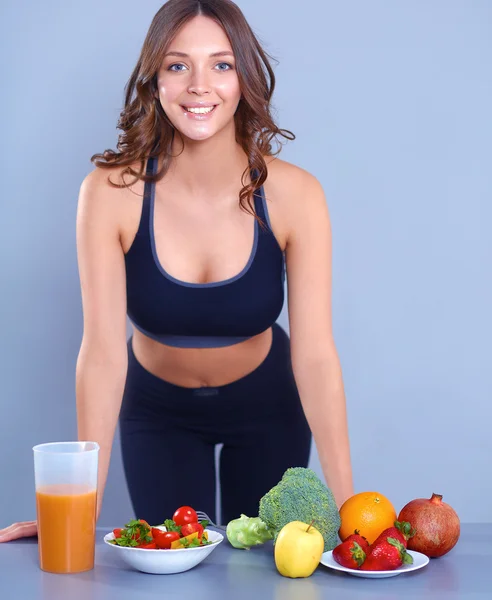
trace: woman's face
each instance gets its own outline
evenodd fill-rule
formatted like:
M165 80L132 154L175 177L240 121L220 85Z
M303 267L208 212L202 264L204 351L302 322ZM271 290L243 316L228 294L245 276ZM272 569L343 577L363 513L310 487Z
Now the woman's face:
M221 130L233 120L241 95L234 57L230 43L223 29L212 19L202 16L197 16L183 26L170 44L158 75L158 92L162 107L174 127L189 139L197 141L208 139Z

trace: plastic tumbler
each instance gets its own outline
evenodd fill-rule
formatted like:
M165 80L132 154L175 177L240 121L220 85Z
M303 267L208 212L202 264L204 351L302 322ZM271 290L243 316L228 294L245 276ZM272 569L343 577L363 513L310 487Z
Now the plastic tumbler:
M52 573L76 573L91 570L94 566L98 460L99 446L96 442L60 442L40 444L33 447L40 569Z

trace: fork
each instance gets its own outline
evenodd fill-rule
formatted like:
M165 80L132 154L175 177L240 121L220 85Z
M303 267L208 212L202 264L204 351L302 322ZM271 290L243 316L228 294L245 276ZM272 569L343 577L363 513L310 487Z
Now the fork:
M208 521L211 526L222 530L226 531L226 526L215 524L211 518L205 512L201 511L197 511L196 510L199 521L206 520Z

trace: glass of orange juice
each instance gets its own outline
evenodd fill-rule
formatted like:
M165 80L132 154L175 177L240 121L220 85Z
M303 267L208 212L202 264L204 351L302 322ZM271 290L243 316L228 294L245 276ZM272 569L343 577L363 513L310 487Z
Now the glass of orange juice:
M78 442L60 442L40 444L33 447L40 569L52 573L76 573L91 570L94 565L98 461L99 445L95 442L76 441Z

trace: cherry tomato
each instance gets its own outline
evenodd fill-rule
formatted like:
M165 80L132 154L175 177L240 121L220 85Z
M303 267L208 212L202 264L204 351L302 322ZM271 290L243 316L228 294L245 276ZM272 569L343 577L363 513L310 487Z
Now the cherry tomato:
M114 538L120 538L122 534L123 529L121 528L117 528L113 529Z
M157 549L157 546L155 542L142 542L144 543L140 543L137 547L140 549Z
M163 530L153 527L151 529L151 534L154 539L163 533Z
M197 522L198 518L196 511L192 508L188 506L182 506L176 510L173 516L174 522L178 525L184 525L188 523Z
M198 533L198 538L200 539L203 533L204 529L202 525L200 523L196 522L192 522L186 524L182 526L181 531L181 535L184 537L196 532Z
M175 541L180 539L180 534L176 531L165 531L167 532L160 531L159 535L156 535L154 539L156 544L158 548L163 549L171 549L171 543Z

